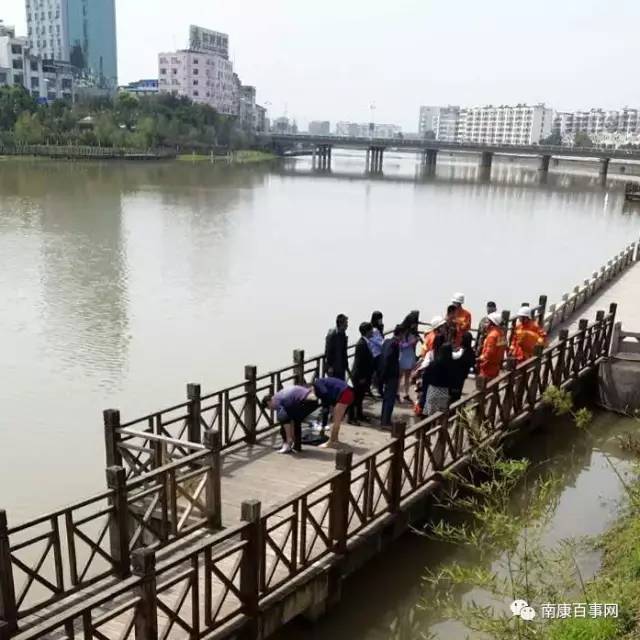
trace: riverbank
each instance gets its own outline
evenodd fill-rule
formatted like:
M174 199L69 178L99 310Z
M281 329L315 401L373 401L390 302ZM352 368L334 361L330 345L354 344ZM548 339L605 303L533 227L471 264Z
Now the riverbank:
M552 624L548 640L623 640L640 637L640 468L636 464L634 483L628 486L629 502L616 523L595 541L594 549L601 553L601 567L593 579L585 583L582 597L588 603L612 604L617 606L617 617L605 616L605 610L600 617L573 617L556 621Z
M255 150L240 150L231 152L225 155L219 155L187 154L179 154L175 160L182 162L206 162L235 164L251 164L270 161L277 159L279 157L272 153Z

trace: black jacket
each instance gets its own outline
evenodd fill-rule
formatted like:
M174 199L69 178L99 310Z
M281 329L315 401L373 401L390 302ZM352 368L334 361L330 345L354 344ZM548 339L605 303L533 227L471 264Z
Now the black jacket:
M385 382L391 380L398 379L400 375L399 358L399 341L395 338L389 338L384 341L380 357L379 368L379 376L381 381Z
M325 356L327 371L331 370L332 375L341 376L345 374L348 368L347 343L347 336L345 332L340 332L335 328L329 331L326 338L325 347Z
M366 339L362 336L356 344L353 369L352 374L352 378L354 385L369 384L373 375L374 367L374 359Z
M462 390L465 381L471 370L475 368L476 358L475 351L471 348L465 348L463 355L457 360L452 360L451 382L450 380L451 389L456 390Z

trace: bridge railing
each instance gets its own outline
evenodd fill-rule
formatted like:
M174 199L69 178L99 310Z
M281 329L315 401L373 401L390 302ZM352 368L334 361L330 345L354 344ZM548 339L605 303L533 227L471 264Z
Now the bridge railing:
M187 401L120 425L118 411L111 410L105 411L105 433L107 466L125 464L130 477L161 467L167 461L177 460L199 449L203 429L215 429L219 431L222 450L244 443L254 443L259 435L266 433L278 425L274 412L262 406L259 400L268 393L273 394L289 384L310 384L314 378L326 374L326 363L323 354L307 357L303 349L294 350L292 365L259 375L254 365L245 366L245 382L202 396L199 384L187 384ZM540 296L537 304L532 306L533 317L550 333L569 320L609 282L635 263L638 256L638 242L626 247L570 293L563 295L561 302L547 306L547 296ZM348 347L349 364L352 369L355 347L354 343ZM512 317L508 323L508 341L514 329L516 318Z
M116 466L107 468L107 491L14 527L8 527L6 512L0 512L0 608L11 625L75 593L111 576L123 578L129 575L131 552L142 547L160 549L177 540L181 540L198 530L221 528L220 466L217 433L207 431L204 449L141 476L127 480L125 468Z
M96 596L87 598L17 636L20 640L36 640L62 627L70 638L72 628L110 638L107 628L116 628L120 637L128 637L133 627L154 634L160 626L164 638L176 624L189 634L201 635L225 624L242 624L257 618L261 601L322 561L344 554L355 540L360 540L368 528L391 517L420 492L428 492L440 482L443 474L469 462L476 451L496 442L523 423L542 402L548 386L566 387L609 355L616 309L613 304L607 314L600 310L593 325L581 319L578 331L570 335L562 329L558 342L449 407L448 411L428 417L407 430L404 425L395 425L390 441L352 465L352 453L343 451L336 455L336 469L318 482L261 515L258 501L242 503L243 524L185 548L179 541L181 531L185 536L210 522L210 510L201 508L189 527L180 529L187 519L184 509L194 506L194 500L186 499L179 519L176 500L179 490L166 488L178 474L179 462L126 483L128 493L120 497L128 511L134 502L142 500L132 515L140 530L150 528L151 517L140 523L140 514L154 514L159 523L150 529L155 537L146 540L149 547L135 549L146 541L141 533L124 538L111 539L111 555L101 554L113 567L121 566L122 552L132 561L134 577L122 570L123 580ZM114 490L8 531L13 554L19 550L13 537L28 528L91 505L95 516L118 521L118 490ZM194 467L202 452L184 459L180 480L193 481L195 501L203 486ZM59 528L51 525L42 540L60 540ZM57 591L48 603L71 593L56 585ZM161 549L167 560L155 566L155 552ZM6 575L0 585L6 612ZM75 532L85 519L73 519ZM58 549L57 556L61 556L59 543L47 543ZM173 518L160 515L170 511L176 514ZM124 469L117 472L123 484ZM3 539L0 526L0 552Z

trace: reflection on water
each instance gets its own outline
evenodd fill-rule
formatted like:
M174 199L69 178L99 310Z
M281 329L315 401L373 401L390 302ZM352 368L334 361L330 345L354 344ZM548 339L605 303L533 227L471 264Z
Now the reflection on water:
M3 383L0 387L0 503L14 522L104 486L101 410L116 406L126 418L184 400L186 382L199 382L209 391L241 380L244 364L256 364L260 371L285 364L296 347L317 353L338 311L351 316L350 336L375 307L383 310L389 327L417 307L428 317L442 311L453 290L463 290L476 318L490 297L507 309L545 293L554 301L638 235L638 212L624 211L621 183L599 184L597 176L551 173L542 185L537 171L513 162L495 162L490 181L480 179L476 161L455 161L442 156L434 175L420 176L413 156L387 153L383 176L365 176L363 155L335 154L331 174L313 173L310 157L268 165L236 167L194 163L70 163L0 158L0 291L6 310L0 317L0 351L3 355Z
M292 640L303 637L309 640L415 640L433 635L437 640L466 640L471 632L456 621L442 620L440 612L428 603L422 579L428 569L435 570L454 561L478 565L472 551L454 548L409 533L397 541L391 549L375 559L343 584L341 601L330 613L312 626L298 619L275 635L273 640ZM596 437L592 443L581 433L565 424L555 422L549 430L536 432L521 445L521 451L515 451L514 456L523 455L536 464L536 474L552 472L562 478L561 491L554 515L545 528L541 544L553 549L560 540L601 534L612 525L625 494L621 482L602 454L607 454L625 478L632 464L617 444L616 437L619 433L638 430L635 422L604 413L598 415L591 428ZM579 557L580 570L585 580L593 576L598 567L599 555L595 551ZM488 594L478 589L470 589L459 594L459 602L489 603Z

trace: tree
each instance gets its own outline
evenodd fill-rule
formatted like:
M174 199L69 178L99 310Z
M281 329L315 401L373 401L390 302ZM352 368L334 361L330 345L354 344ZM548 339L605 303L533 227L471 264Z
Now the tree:
M592 147L593 143L591 139L587 133L578 131L580 132L576 132L574 139L574 146L579 147Z
M115 110L118 121L126 126L128 130L132 130L136 120L136 112L139 106L139 102L136 97L126 92L122 92L117 96L115 103Z
M15 138L18 143L27 144L39 144L43 142L44 138L44 128L40 122L36 114L25 111L17 119L14 129Z
M551 145L558 146L562 145L562 136L559 130L555 131L545 138L541 139L540 142L541 145Z
M21 86L15 86L9 87L0 87L0 130L9 130L13 129L20 115L25 112L34 113L37 108L37 104L34 98Z

